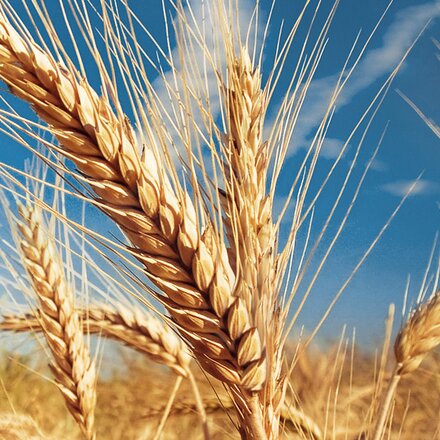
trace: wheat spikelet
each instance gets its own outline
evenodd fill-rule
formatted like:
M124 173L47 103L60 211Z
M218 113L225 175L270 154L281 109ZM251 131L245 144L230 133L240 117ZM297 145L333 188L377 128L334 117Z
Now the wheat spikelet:
M135 248L136 257L144 264L146 273L165 294L161 299L182 333L195 348L195 354L205 370L221 380L238 386L248 392L261 389L266 379L264 348L245 302L234 294L234 276L229 265L226 248L214 234L210 226L201 234L197 228L198 218L191 200L182 190L173 188L151 149L146 148L140 158L132 129L120 111L115 115L108 100L104 96L100 97L72 68L60 64L31 40L20 36L4 15L0 19L0 75L13 93L31 103L38 115L50 125L50 130L57 138L66 156L72 160L95 192L102 208L122 229ZM247 345L253 346L238 358L239 343L247 335Z
M397 375L406 375L416 370L426 355L440 344L440 291L437 291L430 300L422 304L413 312L408 320L397 336L394 346L394 351L397 363Z
M62 266L59 261L55 250L45 231L40 212L36 207L19 207L22 222L17 225L20 232L20 245L23 255L24 263L38 299L42 328L47 342L53 356L53 361L50 366L63 397L69 410L81 428L86 438L95 439L94 424L94 410L96 402L96 381L95 364L90 359L89 353L83 339L83 335L78 315L74 309L73 298L65 280Z
M128 346L146 355L154 361L167 366L180 375L187 377L191 358L184 346L174 333L157 319L139 311L118 305L116 310L103 306L93 306L80 312L83 331L92 334L101 334L111 339L122 342ZM37 312L20 315L4 315L0 325L0 330L18 332L41 331L41 315Z

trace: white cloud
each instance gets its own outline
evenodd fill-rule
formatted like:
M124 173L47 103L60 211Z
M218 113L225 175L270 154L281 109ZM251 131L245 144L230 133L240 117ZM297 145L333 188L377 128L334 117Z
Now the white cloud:
M376 81L388 74L394 69L418 34L429 19L440 17L440 1L436 1L406 8L397 13L392 23L387 29L383 36L381 45L374 49L370 49L358 65L355 71L347 83L336 104L338 109L349 104L358 93L366 89ZM312 81L306 99L295 128L293 144L300 147L305 147L313 129L317 127L325 114L338 78L338 73ZM289 153L293 155L297 149L293 148Z
M440 1L436 1L406 8L396 14L396 17L393 22L388 28L383 38L383 43L381 47L369 51L357 69L352 79L348 92L350 97L355 93L366 88L378 79L388 73L398 64L405 52L410 46L429 19L440 16Z
M323 157L327 159L333 159L337 158L341 151L344 145L344 142L338 139L332 138L326 138L323 143L323 145L320 153L322 157Z
M372 164L371 165L371 170L378 172L384 172L388 170L389 169L386 163L376 158L375 158Z
M435 194L435 193L439 192L440 186L439 184L431 181L421 179L417 181L415 180L401 180L389 183L382 185L381 189L385 192L398 197L402 197L406 195L410 190L413 185L415 185L411 192L411 196Z

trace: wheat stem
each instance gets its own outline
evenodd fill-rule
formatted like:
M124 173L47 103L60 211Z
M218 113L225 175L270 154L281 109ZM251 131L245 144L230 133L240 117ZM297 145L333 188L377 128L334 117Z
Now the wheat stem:
M193 392L194 397L197 410L201 420L204 437L205 440L209 440L210 438L208 423L206 411L203 402L200 392L199 388L192 372L190 370L189 374L189 378Z
M245 424L241 428L241 433L243 440L267 440L268 438L266 431L264 427L263 416L262 410L258 395L253 395L251 399L249 399L247 403L249 407L249 411L244 415Z
M159 424L154 437L153 440L159 440L161 436L170 412L176 396L182 382L182 377L178 377L174 385L164 410Z
M372 440L381 440L383 435L383 431L392 401L398 385L402 376L397 373L399 367L396 367L395 371L394 371L387 388L381 410L380 408L379 416L376 423Z

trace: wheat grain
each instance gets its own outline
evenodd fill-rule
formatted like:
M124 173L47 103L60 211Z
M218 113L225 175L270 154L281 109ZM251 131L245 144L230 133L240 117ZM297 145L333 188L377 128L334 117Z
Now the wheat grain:
M20 233L20 245L23 255L23 260L38 300L42 328L47 342L53 356L53 361L50 365L58 386L65 400L67 407L81 428L86 438L95 439L94 422L94 410L96 402L96 381L95 364L90 359L89 353L84 341L78 315L74 309L73 297L65 280L62 265L59 261L54 247L45 230L40 211L35 207L22 207L18 208L23 222L17 223Z

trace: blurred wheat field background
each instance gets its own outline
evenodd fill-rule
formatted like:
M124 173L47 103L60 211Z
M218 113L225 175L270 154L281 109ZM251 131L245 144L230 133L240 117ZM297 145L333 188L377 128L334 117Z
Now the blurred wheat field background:
M0 110L1 238L0 293L0 439L250 439L440 439L440 386L438 346L440 342L440 260L437 238L440 184L435 69L438 74L438 2L360 5L305 1L297 4L217 0L153 1L147 6L124 0L55 2L0 0L0 78L3 83ZM359 31L354 18L364 15L366 31Z

